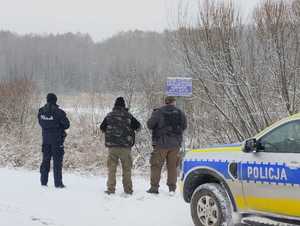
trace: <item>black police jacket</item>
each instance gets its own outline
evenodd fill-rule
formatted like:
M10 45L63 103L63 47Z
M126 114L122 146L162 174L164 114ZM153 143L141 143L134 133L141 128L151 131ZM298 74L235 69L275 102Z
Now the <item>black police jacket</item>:
M65 112L61 109L60 109L58 105L50 104L46 104L45 106L39 109L38 116L38 120L40 125L42 129L43 144L62 144L66 135L65 130L69 128L70 127L70 123L68 118L67 117Z

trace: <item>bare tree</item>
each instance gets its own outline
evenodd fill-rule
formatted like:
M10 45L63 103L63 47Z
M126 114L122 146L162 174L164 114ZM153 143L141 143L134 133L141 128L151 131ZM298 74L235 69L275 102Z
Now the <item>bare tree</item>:
M195 90L195 101L199 101L202 115L202 119L196 116L202 130L206 130L210 134L214 134L215 140L240 141L255 134L283 115L295 113L298 108L298 94L299 62L298 35L293 34L296 26L295 22L291 17L291 8L289 3L268 1L257 7L255 14L255 24L245 25L242 21L232 1L225 3L209 0L200 3L196 23L187 19L188 13L183 12L180 17L177 35L178 44L187 69L196 81ZM215 125L215 121L220 122ZM284 108L281 103L284 103Z
M260 7L256 9L255 16L255 22L258 39L263 47L268 49L267 56L270 73L274 76L273 78L275 82L275 88L283 102L288 113L293 114L297 112L299 105L299 63L300 57L299 44L299 22L296 21L292 14L293 12L290 4L285 1L273 1L267 0Z

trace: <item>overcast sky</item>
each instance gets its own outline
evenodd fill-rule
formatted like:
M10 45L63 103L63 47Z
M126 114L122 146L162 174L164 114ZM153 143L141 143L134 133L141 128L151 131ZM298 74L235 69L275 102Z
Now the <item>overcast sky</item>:
M27 33L37 33L41 34L50 33L81 32L90 34L94 40L99 41L108 38L121 31L133 30L135 29L161 31L170 28L176 19L176 10L179 0L0 0L1 5L0 10L0 30L8 30L22 34ZM245 11L253 7L258 0L238 0Z

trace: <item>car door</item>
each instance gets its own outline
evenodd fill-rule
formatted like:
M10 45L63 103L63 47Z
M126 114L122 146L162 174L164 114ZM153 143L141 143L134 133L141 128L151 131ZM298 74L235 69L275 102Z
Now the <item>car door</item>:
M294 120L280 125L260 137L257 138L258 151L255 153L246 153L246 161L242 163L241 173L246 204L249 211L254 212L260 212L293 217L300 217L300 132L300 120Z

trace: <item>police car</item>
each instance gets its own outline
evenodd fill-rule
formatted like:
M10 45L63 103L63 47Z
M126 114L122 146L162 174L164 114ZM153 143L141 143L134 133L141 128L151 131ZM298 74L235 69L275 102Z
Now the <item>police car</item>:
M253 138L249 139L242 143L220 146L214 146L202 149L189 151L186 155L183 162L182 177L182 188L184 200L191 204L191 215L196 226L204 226L235 225L234 216L251 216L253 215L265 217L282 222L300 225L300 113L280 121L267 128Z

